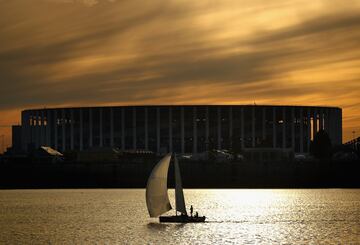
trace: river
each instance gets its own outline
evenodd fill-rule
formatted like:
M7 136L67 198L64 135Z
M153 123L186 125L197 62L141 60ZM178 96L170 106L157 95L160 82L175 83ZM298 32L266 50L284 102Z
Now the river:
M57 190L0 190L0 244L146 244L280 244L329 243L360 244L360 189L184 189L188 209L193 204L194 210L207 217L206 223L186 224L160 224L157 219L149 218L146 207L144 189L59 189ZM174 204L174 191L169 189L170 199Z

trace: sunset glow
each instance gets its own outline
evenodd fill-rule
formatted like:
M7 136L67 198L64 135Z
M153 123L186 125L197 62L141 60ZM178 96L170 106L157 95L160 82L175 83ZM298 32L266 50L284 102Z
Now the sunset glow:
M0 75L1 86L0 107L0 135L5 134L6 145L11 144L10 128L5 126L19 123L22 109L67 106L182 104L253 104L331 106L343 108L343 142L352 139L354 130L359 137L360 129L360 0L319 0L315 1L301 0L277 1L250 0L234 1L204 1L156 0L152 1L86 0L0 0Z

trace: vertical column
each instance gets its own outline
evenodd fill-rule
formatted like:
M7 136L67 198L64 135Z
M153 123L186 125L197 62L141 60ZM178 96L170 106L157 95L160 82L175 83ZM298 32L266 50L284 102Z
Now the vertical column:
M169 110L169 152L172 152L173 150L172 134L172 108L170 105Z
M33 115L33 111L29 111L28 113L29 127L29 142L27 143L31 144L31 147L34 147L34 134L33 130L34 126Z
M337 133L336 135L336 113L335 115L336 110L335 108L331 108L330 113L330 137L333 145L334 145L338 144L336 142Z
M335 110L335 114L336 120L335 119L336 137L336 144L338 145L342 144L342 110L340 108L336 108Z
M273 148L276 148L277 147L276 143L277 139L276 130L277 123L276 116L276 107L273 107L273 114L272 112L273 116L272 114L273 119L272 117L273 125Z
M26 144L27 140L26 127L27 120L26 122L26 114L23 110L21 113L21 149L23 150L27 150Z
M55 108L54 113L54 144L55 142L54 146L57 151L58 149L58 127L59 121L57 115L57 111Z
M324 114L324 129L328 134L330 138L329 125L329 109L325 109Z
M331 126L332 130L331 128L332 135L333 145L337 145L337 136L338 138L337 129L337 116L336 109L334 108L332 108L331 113Z
M113 107L111 107L110 110L110 146L113 147L114 147L114 116Z
M241 149L244 149L244 145L245 147L244 143L245 139L244 138L244 107L241 107Z
M37 119L37 138L39 148L41 145L42 147L42 125L41 112L39 109Z
M304 143L303 131L304 121L303 113L303 109L301 106L300 111L300 118L299 116L300 120L299 122L300 130L300 138L299 136L300 144L300 153L303 153L304 151L304 147L303 143Z
M46 115L47 113L46 119L47 117L46 133L46 144L47 146L51 146L51 127L52 125L51 112L50 110L46 110Z
M253 149L255 146L255 142L256 144L255 139L255 106L252 106L252 145Z
M41 120L41 145L46 146L46 125L44 125L48 122L46 122L45 109L42 109L41 112L41 116L40 114Z
M31 116L32 114L32 139L33 147L37 148L37 116L36 111L33 110ZM335 112L335 120L336 118L336 110ZM336 127L336 121L335 123L335 129Z
M310 150L311 136L311 117L310 108L308 108L307 111L307 152L311 151Z
M331 108L330 115L330 134L331 140L333 145L335 145L337 144L337 140L336 123L336 110L335 108Z
M70 146L71 150L74 150L74 111L72 108L70 111Z
M32 144L33 143L32 130L32 122L33 124L32 117L32 113L33 112L29 111L26 113L27 117L27 133L28 139L26 147L27 150L29 150L29 144Z
M36 110L35 115L35 145L37 149L40 145L39 139L40 133L39 126L40 128L39 121L39 112L40 111Z
M148 150L148 109L149 108L145 107L145 118L144 122L145 121L144 125L145 129L145 150Z
M266 107L263 107L262 110L262 139L265 140L266 138Z
M157 141L156 139L157 143L157 153L161 152L160 151L160 109L158 106L156 109L156 125Z
M314 109L313 114L313 138L312 136L313 140L317 132L317 113L316 109Z
M80 132L79 131L80 135L80 141L79 143L80 147L80 151L84 150L83 149L83 109L81 108L79 109L80 125L80 130L79 128Z
M324 113L323 109L320 109L319 116L319 128L318 126L319 130L320 130L324 129L324 125L323 120L324 120L323 113Z
M221 146L221 137L222 139L221 132L221 107L219 106L217 106L217 127L218 125L217 129L218 133L217 131L217 148L219 149L223 148Z
M22 123L21 121L22 127L22 149L27 151L28 150L29 134L29 120L28 113L26 111L22 111L21 116L22 114Z
M338 109L339 111L339 135L340 133L339 138L339 144L342 144L342 109Z
M41 138L40 143L42 145L46 145L45 136L46 138L45 123L45 115L44 110L41 110L40 117L41 124L40 135L40 140Z
M193 154L196 154L197 152L197 113L196 106L194 106L193 109Z
M66 125L67 121L65 117L65 109L62 109L61 121L62 129L62 151L64 152L66 149Z
M336 108L334 108L334 125L335 139L335 143L336 145L340 144L340 134L341 136L340 129L341 131L340 122L340 118L339 120L340 115L339 110Z
M89 147L92 147L93 145L93 127L92 112L92 108L89 108Z
M38 139L39 147L43 145L42 136L43 138L43 128L42 130L43 124L43 120L41 116L41 114L42 110L40 111L38 111Z
M103 145L103 109L101 108L99 108L99 146L102 147Z
M229 132L230 146L229 144L230 149L232 149L233 143L233 108L231 105L229 108Z
M286 107L283 107L282 110L282 118L283 122L282 127L282 148L285 149L286 147Z
M295 119L296 121L294 107L291 107L291 147L295 153Z
M123 106L121 109L121 147L124 152L125 148L125 124L124 126L125 122L125 110L124 112L125 108Z
M184 107L181 107L181 151L183 155L185 151L184 135Z
M28 114L29 118L29 144L32 144L32 146L34 142L33 137L33 118L32 111L30 111L28 112L29 116Z
M37 117L36 119L36 112L34 111L31 112L32 123L31 132L32 146L36 148L36 139L37 141L36 132L37 123L36 121Z
M206 126L205 133L205 137L206 147L206 151L209 151L209 107L206 107L205 115L206 117L206 123L205 128Z
M136 150L137 148L137 139L136 124L136 107L133 107L133 149Z
M21 150L26 150L26 145L25 143L27 139L26 134L26 117L24 111L22 111L21 114Z
M31 111L27 111L26 115L27 114L28 125L26 126L28 126L27 130L28 134L28 142L26 146L26 149L28 149L29 144L32 143L32 118Z

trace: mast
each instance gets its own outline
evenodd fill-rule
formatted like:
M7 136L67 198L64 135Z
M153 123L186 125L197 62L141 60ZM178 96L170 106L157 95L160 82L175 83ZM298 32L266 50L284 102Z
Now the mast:
M186 210L184 194L183 195L183 190L181 177L180 170L178 163L178 161L176 155L175 156L174 163L175 169L174 167L175 173L175 201L176 211L178 211L181 213L187 214Z

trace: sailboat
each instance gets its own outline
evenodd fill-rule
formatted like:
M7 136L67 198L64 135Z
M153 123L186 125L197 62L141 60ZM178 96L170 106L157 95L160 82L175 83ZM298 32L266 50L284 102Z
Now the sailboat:
M148 180L146 190L146 202L148 210L150 217L159 217L159 222L185 223L205 222L205 216L198 217L198 215L192 216L188 216L186 211L185 200L183 191L179 165L175 154L174 164L175 176L175 216L160 216L163 214L172 209L169 199L168 192L167 184L168 170L172 156L171 152L163 158L159 161L152 171ZM180 215L177 215L179 211Z

